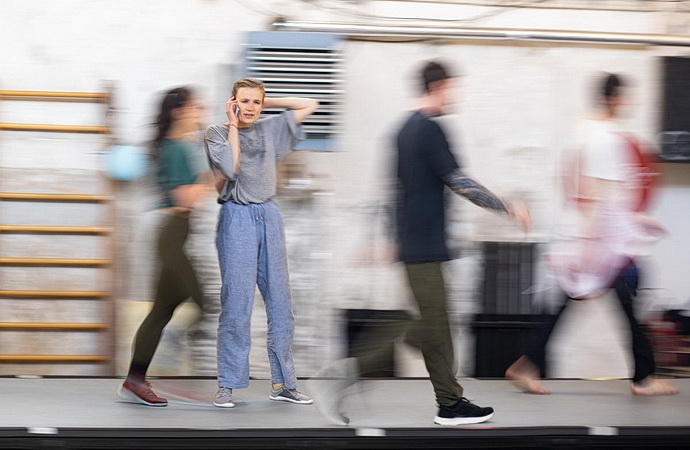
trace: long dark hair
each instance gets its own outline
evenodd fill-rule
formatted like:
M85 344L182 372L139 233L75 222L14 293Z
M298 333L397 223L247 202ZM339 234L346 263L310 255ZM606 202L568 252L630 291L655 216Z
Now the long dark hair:
M165 94L161 103L158 115L154 124L157 133L151 143L151 155L153 159L157 159L160 144L164 139L172 124L173 120L173 111L178 108L184 107L188 103L192 96L192 90L188 87L183 86L172 89Z

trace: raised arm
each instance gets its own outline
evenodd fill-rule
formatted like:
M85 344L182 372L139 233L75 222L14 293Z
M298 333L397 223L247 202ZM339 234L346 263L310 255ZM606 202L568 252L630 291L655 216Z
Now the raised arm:
M310 98L288 97L266 97L264 100L263 108L284 108L293 110L296 124L302 123L307 117L315 112L319 105L318 100Z
M224 132L222 128L214 125L207 128L205 135L205 144L208 156L213 165L214 173L217 179L216 187L222 186L225 180L235 180L239 172L240 156L240 148L238 126L238 120L233 112L233 108L236 103L233 97L226 104L226 113L228 117L228 133Z
M236 97L231 97L226 103L226 115L228 118L228 124L229 128L228 132L227 141L231 146L233 158L233 175L237 175L239 172L240 158L241 153L240 151L239 132L238 128L239 124L239 120L235 112L235 108L238 108Z

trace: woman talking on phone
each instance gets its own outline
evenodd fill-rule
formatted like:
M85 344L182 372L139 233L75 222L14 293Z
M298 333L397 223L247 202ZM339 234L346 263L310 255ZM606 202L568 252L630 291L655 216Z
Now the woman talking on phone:
M270 399L301 404L312 404L312 399L298 391L291 347L294 327L282 216L279 207L272 200L276 193L276 166L305 136L300 123L318 108L318 100L304 98L266 98L263 82L247 78L234 83L231 97L226 104L227 123L208 126L205 136L206 150L216 177L216 185L221 205L218 222L216 242L222 279L221 302L217 344L219 389L213 402L215 406L229 408L234 406L232 394L234 389L247 388L249 383L249 357L251 342L251 314L257 284L264 300L268 321L267 348L272 380ZM285 112L259 120L263 108L287 108Z

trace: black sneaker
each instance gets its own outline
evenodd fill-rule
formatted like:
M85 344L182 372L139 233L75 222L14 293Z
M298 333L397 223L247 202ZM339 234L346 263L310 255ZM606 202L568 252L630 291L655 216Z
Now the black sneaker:
M451 407L441 405L437 415L434 420L435 424L450 426L454 426L481 423L487 421L493 416L494 410L490 407L480 407L472 403L464 397L457 404Z

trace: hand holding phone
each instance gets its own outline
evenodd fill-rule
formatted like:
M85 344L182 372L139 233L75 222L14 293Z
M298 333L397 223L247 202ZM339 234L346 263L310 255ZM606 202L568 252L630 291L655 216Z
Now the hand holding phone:
M234 124L237 125L239 121L238 117L239 117L240 110L237 102L233 96L226 102L226 114L228 118L230 124Z

